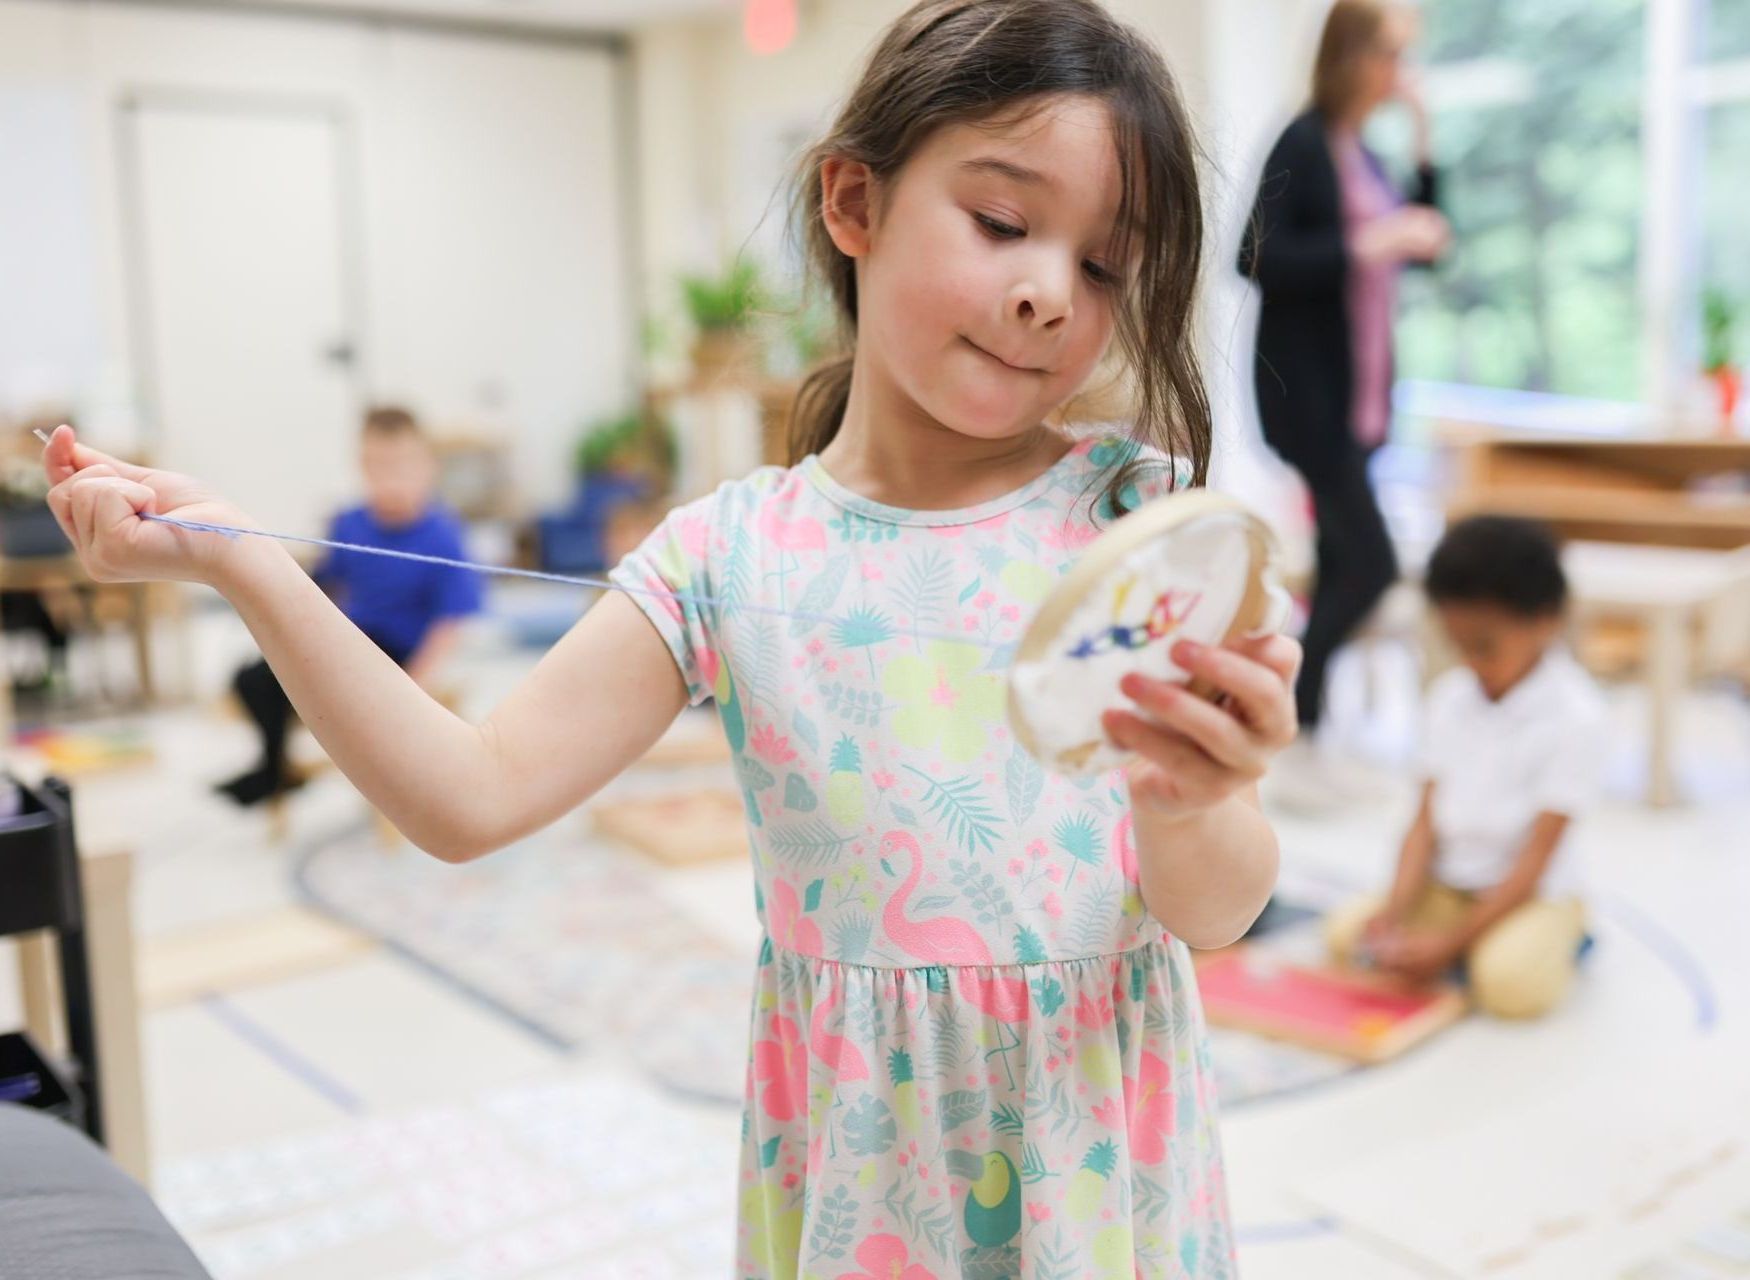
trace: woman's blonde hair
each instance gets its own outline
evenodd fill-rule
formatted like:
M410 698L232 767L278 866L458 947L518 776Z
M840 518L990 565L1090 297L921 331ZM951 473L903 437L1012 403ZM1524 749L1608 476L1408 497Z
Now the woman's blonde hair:
M1313 104L1326 119L1336 119L1346 112L1356 96L1356 80L1361 60L1379 40L1388 16L1397 7L1388 0L1336 0L1324 24L1313 71Z
M1133 439L1190 462L1196 484L1205 480L1211 446L1211 412L1196 348L1195 307L1204 231L1195 138L1173 77L1153 45L1092 0L922 0L888 28L831 128L802 158L794 177L792 215L810 272L828 288L845 350L807 374L794 401L788 443L791 462L825 447L837 434L848 403L857 319L855 265L832 241L823 217L821 166L831 156L860 161L883 183L892 179L932 132L946 125L1020 119L1055 95L1083 95L1103 101L1113 117L1123 192L1118 225L1134 220L1136 232L1122 232L1117 258L1124 261L1139 236L1138 269L1115 310ZM1113 509L1133 475L1135 450L1125 455L1105 484Z

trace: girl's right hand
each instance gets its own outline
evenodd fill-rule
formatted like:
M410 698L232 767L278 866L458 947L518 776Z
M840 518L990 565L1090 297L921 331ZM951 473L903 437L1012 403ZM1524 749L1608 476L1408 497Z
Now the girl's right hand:
M136 466L77 443L73 428L64 424L55 430L43 454L44 470L52 486L46 501L89 575L98 583L160 579L214 584L236 552L236 540L211 533L187 530L140 518L143 512L200 522L248 527L236 509L184 475Z

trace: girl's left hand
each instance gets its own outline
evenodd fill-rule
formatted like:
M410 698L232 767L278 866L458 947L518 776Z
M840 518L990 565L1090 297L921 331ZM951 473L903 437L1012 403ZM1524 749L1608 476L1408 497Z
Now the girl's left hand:
M1173 650L1173 662L1195 677L1202 677L1221 692L1215 703L1176 683L1130 674L1119 686L1148 716L1124 710L1108 710L1101 719L1112 742L1140 757L1129 768L1129 788L1133 802L1169 817L1188 817L1210 808L1260 779L1274 755L1294 740L1298 729L1293 687L1303 651L1295 640L1273 634L1214 647L1181 640Z

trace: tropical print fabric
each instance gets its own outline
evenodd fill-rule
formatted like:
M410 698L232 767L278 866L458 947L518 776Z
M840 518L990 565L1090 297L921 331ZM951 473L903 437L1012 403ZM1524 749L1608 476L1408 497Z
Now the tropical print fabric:
M746 1083L737 1276L757 1280L950 1280L1227 1277L1235 1273L1206 1036L1187 950L1143 910L1122 775L1072 781L1044 773L1006 729L1004 674L1028 617L1110 517L1102 494L1114 466L1135 461L1126 507L1175 487L1173 466L1118 439L1091 439L1023 488L969 510L919 512L873 502L837 484L814 457L791 469L765 468L675 512L615 573L662 633L696 703L714 697L743 791L765 941L758 956Z

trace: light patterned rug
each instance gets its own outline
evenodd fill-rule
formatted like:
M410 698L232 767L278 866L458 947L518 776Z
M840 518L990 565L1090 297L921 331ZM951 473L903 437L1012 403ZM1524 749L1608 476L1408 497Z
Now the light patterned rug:
M747 1020L754 960L705 934L659 892L652 866L574 817L477 863L454 868L406 846L386 851L365 828L309 851L299 868L300 887L317 906L366 931L563 1049L606 1050L615 1060L635 1064L663 1088L738 1107L745 1071ZM1343 1060L1233 1030L1211 1031L1220 1097L1228 1108L1329 1083L1355 1069ZM751 902L724 908L752 911Z
M496 1091L457 1105L364 1119L258 1146L221 1151L165 1165L156 1178L154 1196L217 1280L705 1280L716 1280L728 1273L734 1238L736 1125L721 1111L683 1107L633 1079L594 1073L553 1082Z
M706 933L654 887L651 868L638 856L601 838L573 817L480 861L460 866L445 865L406 844L386 849L369 829L359 828L306 854L297 870L298 885L315 905L353 926L375 934L413 960L562 1049L604 1051L615 1060L632 1063L669 1090L738 1106L745 1066L754 955L740 953Z

